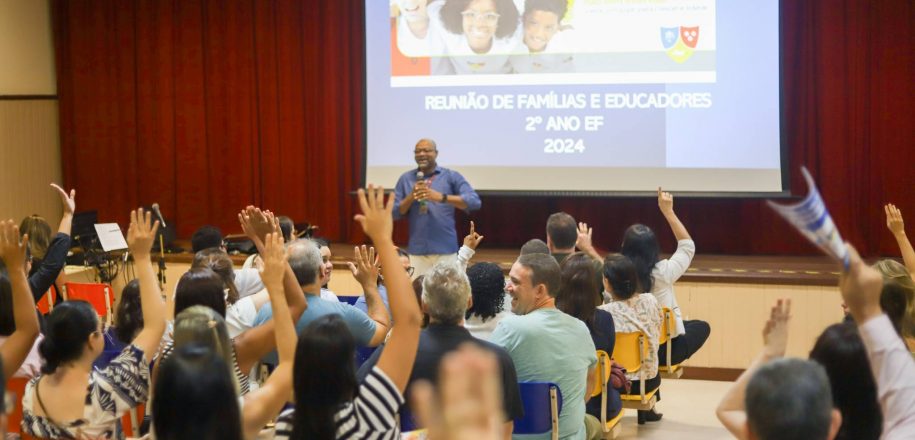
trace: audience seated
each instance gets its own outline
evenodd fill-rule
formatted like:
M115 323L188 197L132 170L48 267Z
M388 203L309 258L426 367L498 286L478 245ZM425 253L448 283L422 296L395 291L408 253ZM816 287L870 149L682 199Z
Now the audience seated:
M380 263L388 274L386 278L394 323L390 338L374 369L362 383L356 381L353 360L356 342L343 319L337 314L326 314L311 321L300 334L295 356L293 377L295 408L283 412L276 423L276 439L364 438L370 434L378 438L398 438L397 409L404 403L403 395L416 355L420 331L421 315L413 295L408 275L403 270L392 241L393 223L393 195L386 202L383 190L370 185L368 191L360 190L358 196L362 214L356 216L366 234L370 237L378 251ZM374 267L373 263L361 261L360 266L365 264Z
M429 316L429 324L421 333L415 361L409 381L409 386L419 380L426 380L437 384L439 366L445 355L456 350L464 343L472 343L496 355L499 362L500 380L503 396L504 430L505 438L511 438L513 420L523 417L523 409L514 365L511 358L505 350L493 344L476 338L463 326L465 313L472 300L469 281L459 265L440 262L423 276L422 301L421 309ZM379 350L360 368L372 368L378 357Z
M279 351L279 364L265 384L244 397L243 401L237 398L239 385L230 372L233 361L231 351L225 349L229 344L225 323L218 312L203 306L193 306L179 313L176 318L175 333L176 352L163 361L159 372L152 409L156 439L255 439L262 427L277 414L291 396L292 368L296 339L292 315L286 302L284 280L287 265L282 238L278 228L274 233L267 234L264 244L259 244L264 267L260 273L270 295L270 302L276 306L274 341Z
M216 248L226 252L225 240L220 229L214 226L206 225L197 229L192 236L191 240L192 246L192 251L195 255L201 251L212 248ZM263 290L264 286L254 267L248 267L234 270L235 274L234 281L240 298L255 294Z
M66 301L57 306L48 316L45 338L39 348L44 362L42 374L28 382L22 401L23 411L23 432L36 437L53 438L120 437L118 420L124 412L145 401L148 395L149 359L156 350L165 327L164 310L159 289L150 259L150 251L159 223L151 223L149 213L131 212L131 222L127 239L130 250L134 257L140 281L141 301L145 324L130 346L104 370L92 370L91 365L104 347L101 324L94 310L88 303L80 301Z
M602 298L597 293L598 289L594 278L600 274L595 270L593 258L579 251L565 258L560 266L561 270L561 283L559 293L556 298L556 307L567 314L577 318L586 324L596 349L601 350L609 355L613 354L616 331L613 318L609 312L597 308L602 304ZM622 409L622 404L618 390L608 387L604 391L607 395L607 418L612 420ZM586 412L599 420L601 416L601 397L597 396L587 401Z
M653 294L662 308L669 308L675 316L676 325L672 332L672 339L659 347L659 356L663 365L667 364L667 343L672 344L671 362L676 365L681 363L698 351L709 337L710 328L707 322L696 320L684 321L672 286L688 269L695 253L695 244L684 226L674 212L673 196L658 188L658 202L660 210L667 221L678 243L676 252L668 259L660 260L659 255L659 244L653 231L645 225L637 224L630 226L624 235L621 253L631 259L637 270L640 291Z
M510 315L510 300L506 303L505 278L501 268L494 263L480 262L467 269L467 274L471 288L472 302L466 313L465 327L474 337L484 340L488 340L500 321L506 316Z
M560 431L559 436L564 439L580 439L586 437L585 414L585 397L589 396L596 382L596 350L586 326L583 322L562 312L555 307L555 299L560 287L560 268L554 257L543 254L528 254L519 257L510 270L507 289L512 298L512 315L501 320L490 338L491 342L506 349L514 361L519 382L552 382L559 386L564 401L559 422Z
M841 412L842 423L835 440L876 440L880 438L882 427L882 416L877 399L877 391L865 348L854 322L846 322L829 326L818 338L810 354L810 359L825 368L829 380L834 406Z
M645 293L637 293L640 286L635 265L628 257L620 254L611 254L606 257L603 270L604 289L611 295L612 301L598 308L608 312L612 315L616 333L643 332L647 337L648 349L647 358L642 368L646 377L651 378L645 381L645 393L654 390L660 386L661 378L659 374L659 353L658 349L662 318L661 309L653 294ZM638 424L660 420L662 415L652 410L648 411L638 410ZM641 391L640 374L636 372L627 372L627 378L631 380L631 392L635 394ZM660 401L660 391L656 395Z

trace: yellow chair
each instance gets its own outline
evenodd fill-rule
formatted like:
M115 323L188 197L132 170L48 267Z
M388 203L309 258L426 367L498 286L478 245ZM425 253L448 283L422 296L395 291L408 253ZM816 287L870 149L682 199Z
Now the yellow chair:
M598 368L598 381L592 394L591 397L601 396L601 415L600 419L602 427L603 439L615 439L619 435L620 429L619 423L623 414L622 409L612 420L607 420L607 396L604 392L610 379L611 371L611 359L608 353L602 350L597 350Z
M645 384L650 377L646 377L646 369L642 367L647 360L648 349L648 342L647 337L643 332L617 333L613 354L613 359L630 373L639 373L640 388L637 394L621 394L623 408L642 410L652 410L657 400L657 392L659 388L646 393Z
M661 330L659 338L659 345L667 343L666 350L666 365L659 365L659 372L663 378L677 379L683 376L683 369L681 364L671 365L672 361L672 344L668 343L672 338L672 329L676 328L676 321L675 316L670 309L665 307L662 310L663 317Z

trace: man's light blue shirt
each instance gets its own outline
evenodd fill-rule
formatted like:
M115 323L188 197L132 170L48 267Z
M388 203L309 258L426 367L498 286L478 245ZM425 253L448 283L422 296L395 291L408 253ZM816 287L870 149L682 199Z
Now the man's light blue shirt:
M376 323L364 313L353 306L343 302L324 300L317 295L305 294L308 306L296 323L296 331L299 335L307 325L321 316L332 314L340 315L355 339L357 346L362 347L368 345L375 333ZM255 320L255 326L261 325L272 318L272 306L269 302L260 309ZM275 364L277 360L275 352L263 358L266 362Z
M584 422L585 412L584 398L587 386L588 370L597 364L596 350L586 325L580 320L554 308L537 309L525 315L508 315L500 321L489 341L506 349L514 361L519 382L552 382L559 386L563 402L560 418L560 439L584 439L586 435ZM550 433L539 435L512 435L516 439L549 439Z
M409 237L408 252L412 255L436 255L457 253L458 245L454 216L455 208L452 204L429 200L425 203L429 210L424 215L420 211L420 203L414 201L406 215L409 223ZM430 176L425 176L425 180L431 180L430 188L446 195L459 195L467 205L467 212L478 210L481 206L481 201L477 193L460 173L449 169L437 166ZM415 168L401 175L395 187L394 220L402 218L399 209L401 201L411 193L417 181Z
M383 284L379 284L378 287L379 296L380 296L387 311L389 316L391 316L390 308L386 289ZM366 303L365 294L364 294L358 298L353 306L358 309L364 313L368 314L367 301Z

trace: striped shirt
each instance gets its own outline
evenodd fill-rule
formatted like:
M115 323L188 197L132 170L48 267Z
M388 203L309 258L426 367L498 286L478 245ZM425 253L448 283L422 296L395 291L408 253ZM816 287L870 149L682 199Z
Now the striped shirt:
M399 408L404 402L404 398L395 385L381 369L375 366L359 387L354 400L344 405L334 416L336 427L336 439L400 439L400 432L397 417ZM277 421L275 439L280 440L292 439L295 409L291 408L281 413Z

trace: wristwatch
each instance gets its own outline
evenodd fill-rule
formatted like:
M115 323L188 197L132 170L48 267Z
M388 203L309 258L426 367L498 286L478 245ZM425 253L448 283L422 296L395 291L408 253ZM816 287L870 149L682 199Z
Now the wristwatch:
M447 203L447 194L444 194L443 192L442 196L441 203Z

